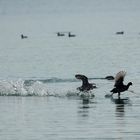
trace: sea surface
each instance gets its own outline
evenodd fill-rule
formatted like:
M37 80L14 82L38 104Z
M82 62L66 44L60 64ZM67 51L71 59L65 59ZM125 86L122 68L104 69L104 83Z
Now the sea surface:
M140 140L140 48L140 1L138 0L76 0L0 0L0 140ZM122 94L119 101L116 95L106 98L114 84L114 80L106 80L105 77L110 75L114 76L122 70L127 72L124 82L126 85L130 80L133 84L129 90ZM83 74L88 77L90 83L95 83L97 88L88 93L79 93L77 87L81 86L81 81L75 78L75 74ZM75 35L75 37L68 37L68 31ZM57 36L57 32L64 33L64 36ZM28 38L21 39L22 34ZM124 34L116 34L116 32L124 32Z

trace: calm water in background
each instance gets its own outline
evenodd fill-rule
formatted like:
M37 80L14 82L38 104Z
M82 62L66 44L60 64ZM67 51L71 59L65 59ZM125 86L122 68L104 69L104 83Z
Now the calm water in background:
M105 3L104 0L90 0L86 1L82 0L60 0L59 2L56 0L29 0L16 0L12 1L8 0L0 0L0 80L0 93L5 96L0 96L0 139L5 140L42 140L46 139L51 140L55 139L59 140L72 139L131 139L140 139L140 110L140 97L139 93L140 87L140 61L140 31L139 27L140 23L139 17L140 13L140 0L129 1L131 0L120 1L109 0ZM111 98L105 98L105 95L109 93L113 86L113 81L94 79L90 81L96 83L98 88L91 93L96 95L87 102L79 97L77 94L76 88L81 85L81 82L75 80L74 76L77 72L84 74L91 78L102 78L108 75L114 75L121 70L127 71L125 82L132 81L133 85L130 90L133 90L134 93L127 92L121 96L126 99L123 103ZM56 32L66 32L65 37L57 37ZM77 36L71 39L67 35L68 30ZM124 30L124 35L116 35L115 32ZM27 35L29 39L20 39L21 34Z

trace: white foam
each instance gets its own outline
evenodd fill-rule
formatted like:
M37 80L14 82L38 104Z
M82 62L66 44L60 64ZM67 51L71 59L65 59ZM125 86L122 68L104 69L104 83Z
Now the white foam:
M35 81L30 84L25 84L25 80L19 79L17 80L1 80L0 83L0 95L3 96L56 96L60 97L71 96L77 96L78 91L76 90L76 86L75 82L67 83L68 82L60 83L44 83L40 81Z

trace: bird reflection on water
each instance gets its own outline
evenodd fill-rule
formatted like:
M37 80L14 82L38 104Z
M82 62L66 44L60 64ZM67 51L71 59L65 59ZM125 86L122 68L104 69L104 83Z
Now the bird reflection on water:
M118 117L124 117L125 113L125 105L130 104L130 102L129 98L124 98L120 99L122 98L116 98L118 99L114 98L113 97L112 95L111 100L112 102L116 104L116 114L115 112L117 118Z
M125 113L124 115L125 111L124 108L124 104L116 104L116 117L124 117Z
M111 101L115 103L116 104L128 104L130 100L128 99L130 98L122 98L118 97L120 98L114 98L112 95L111 97Z
M92 99L90 98L82 98L82 100L80 102L80 106L78 108L78 115L81 117L85 118L89 117L89 113L90 111L89 110L95 106L92 105L97 103L93 101L93 97Z

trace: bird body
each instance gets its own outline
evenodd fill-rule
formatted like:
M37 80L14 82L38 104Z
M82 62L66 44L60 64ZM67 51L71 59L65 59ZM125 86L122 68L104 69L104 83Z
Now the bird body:
M68 37L75 37L76 35L75 34L71 34L71 32L68 32Z
M77 88L78 90L84 92L88 91L93 90L93 88L97 87L93 84L88 82L88 78L87 77L83 75L78 74L74 76L77 77L75 78L82 80L82 86Z
M60 32L57 32L57 36L65 36L65 34Z
M123 35L124 33L124 31L120 31L115 33L118 35Z
M120 92L124 92L124 91L128 90L129 86L133 84L130 82L126 85L124 85L116 87L111 90L111 92L116 93Z
M21 34L21 39L24 39L29 37L27 36L23 36L25 35Z
M120 71L120 72L116 74L114 88L109 92L112 92L112 96L114 93L118 93L118 97L120 97L120 93L125 91L128 90L129 86L132 85L132 82L130 82L126 85L123 84L124 78L126 74L126 72L122 71Z

